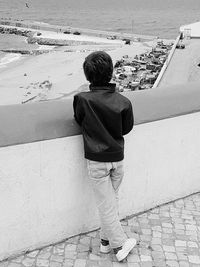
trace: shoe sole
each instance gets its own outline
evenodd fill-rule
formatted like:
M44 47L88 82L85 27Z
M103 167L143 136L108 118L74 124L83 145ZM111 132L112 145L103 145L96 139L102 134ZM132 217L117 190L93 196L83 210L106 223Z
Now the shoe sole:
M130 252L135 246L137 243L136 239L132 244L131 243L129 247L127 247L126 251L124 251L123 255L120 257L118 258L117 256L117 260L120 262L126 259L126 258Z
M111 252L111 248L110 248L106 250L107 249L102 249L102 247L100 247L100 252L104 254L107 254Z

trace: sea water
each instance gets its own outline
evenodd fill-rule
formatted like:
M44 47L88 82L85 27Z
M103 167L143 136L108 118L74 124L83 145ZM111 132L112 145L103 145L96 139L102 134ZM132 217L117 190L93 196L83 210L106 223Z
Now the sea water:
M124 32L131 32L140 34L153 35L163 38L174 38L177 36L180 26L200 20L200 0L56 0L0 0L0 18L24 19L34 21L40 21L46 23L78 27Z

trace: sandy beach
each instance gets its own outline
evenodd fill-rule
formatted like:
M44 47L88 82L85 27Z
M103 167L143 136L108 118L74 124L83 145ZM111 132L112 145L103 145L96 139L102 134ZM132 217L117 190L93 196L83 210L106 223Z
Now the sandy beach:
M74 94L82 90L87 90L88 85L83 73L82 66L84 59L91 51L100 50L106 50L111 56L114 62L125 55L133 56L150 50L157 40L142 43L140 42L134 42L130 45L126 45L120 40L109 40L105 38L86 36L82 35L78 36L54 32L42 31L42 37L46 38L59 39L63 38L68 39L87 41L94 42L94 45L65 46L54 49L48 53L35 56L23 56L18 60L11 62L0 69L0 105L5 105L27 103L38 101L45 101L51 99L58 99L66 97L73 97ZM46 47L40 47L40 49L46 49Z

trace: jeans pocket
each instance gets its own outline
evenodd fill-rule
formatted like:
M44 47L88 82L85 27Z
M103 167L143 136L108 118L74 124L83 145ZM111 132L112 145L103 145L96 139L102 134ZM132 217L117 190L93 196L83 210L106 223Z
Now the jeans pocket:
M87 161L88 172L91 178L93 178L97 179L105 177L109 175L110 173L110 171L108 167L108 163L106 162L100 162L88 160Z

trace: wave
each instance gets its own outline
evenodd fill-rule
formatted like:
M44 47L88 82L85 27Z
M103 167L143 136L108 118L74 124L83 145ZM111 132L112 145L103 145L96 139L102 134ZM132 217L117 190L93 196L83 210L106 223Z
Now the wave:
M7 54L4 54L4 57L2 53L1 55L0 62L0 67L3 68L1 67L6 67L6 65L12 62L19 60L22 56L21 54L11 53Z

